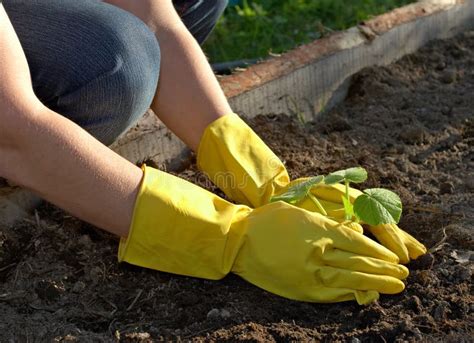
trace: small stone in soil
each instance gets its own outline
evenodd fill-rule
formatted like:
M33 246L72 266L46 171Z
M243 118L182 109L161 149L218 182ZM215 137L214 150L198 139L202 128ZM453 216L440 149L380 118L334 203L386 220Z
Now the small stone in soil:
M218 309L214 308L215 309L210 310L207 315L207 318L212 320L213 319L218 319L220 315L220 311Z
M87 247L91 246L92 241L89 235L83 235L78 239L78 243Z
M328 119L327 124L322 127L321 126L321 131L334 132L338 132L347 131L352 129L352 126L348 120L337 115L333 115L332 117Z
M434 263L435 259L433 254L429 253L426 254L421 256L415 260L413 260L410 264L409 268L412 270L424 270L431 269Z
M416 317L417 324L418 323L422 325L431 327L432 326L436 325L431 315L425 312Z
M418 282L422 285L425 286L427 286L435 282L436 281L438 281L434 274L431 272L427 270L422 270L415 274Z
M51 301L58 299L64 290L54 282L44 280L40 280L42 281L39 281L35 288L35 290L39 297L40 298L44 300Z
M453 113L453 108L448 106L444 106L446 107L441 108L441 113L446 116L451 116Z
M91 269L90 274L90 279L94 282L98 282L100 279L102 275L102 271L100 267L95 267Z
M220 310L216 308L215 308L211 310L210 310L207 315L207 319L213 320L222 319L227 319L231 317L231 315L229 311L224 309Z
M420 127L413 127L402 131L399 135L400 139L404 141L405 143L410 144L417 144L422 143L425 141L426 137L426 132L424 128Z
M439 304L434 310L433 316L435 320L439 321L447 319L446 318L449 311L450 313L449 305L450 304L445 301L440 301Z
M472 191L473 189L474 191L474 175L468 175L464 180L464 184L467 188L468 189Z
M457 266L453 275L454 279L458 282L462 282L471 280L472 276L472 269L468 267L461 266Z
M440 188L440 194L452 194L454 191L454 185L453 183L448 181L441 184L439 190Z
M435 67L435 69L440 71L445 69L446 67L446 63L444 62L439 62Z
M447 69L449 70L445 70L440 74L439 79L442 82L446 84L448 84L453 83L456 79L456 71L451 69Z
M439 268L438 270L440 274L441 274L445 277L448 277L450 273L449 272L447 269L443 268Z
M417 313L422 313L423 307L421 301L418 296L414 295L409 300L409 306Z
M72 289L72 292L77 293L81 293L86 287L85 283L81 281L79 281L75 283Z
M145 333L144 332L140 333L128 333L124 334L124 337L129 340L132 341L139 342L145 340L149 340L151 337L149 333Z
M399 326L400 326L400 329L405 332L412 332L414 327L412 322L408 319L406 319L402 321Z
M224 309L222 310L221 311L221 316L222 318L227 319L231 317L231 315L229 311Z
M61 338L58 340L55 339L55 341L66 342L79 342L79 339L77 337L70 334L67 335L63 337L59 337Z

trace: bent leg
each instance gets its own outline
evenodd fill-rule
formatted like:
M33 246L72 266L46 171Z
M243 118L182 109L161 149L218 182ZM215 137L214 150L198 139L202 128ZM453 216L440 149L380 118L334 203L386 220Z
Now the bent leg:
M38 1L24 0L5 0L4 5L15 29L25 52L31 72L35 93L48 108L67 117L85 129L104 144L110 144L140 118L150 106L158 84L160 61L160 52L158 43L154 35L141 20L127 12L103 2L90 0L42 0Z

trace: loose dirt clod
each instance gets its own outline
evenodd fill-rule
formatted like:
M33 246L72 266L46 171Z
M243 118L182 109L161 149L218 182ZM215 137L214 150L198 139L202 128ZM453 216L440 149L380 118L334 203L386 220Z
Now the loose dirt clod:
M316 121L304 126L295 118L279 115L254 118L248 122L286 164L292 178L323 174L360 164L369 171L368 187L384 187L399 193L404 205L401 227L431 248L430 253L409 265L410 272L405 292L395 295L382 295L378 302L361 308L356 303L314 304L291 301L265 292L232 275L218 282L173 275L116 263L117 239L71 217L48 204L42 207L36 220L27 220L13 228L0 228L0 341L103 341L148 342L154 339L210 341L300 341L395 342L413 341L473 342L474 303L472 294L474 206L472 179L474 164L474 31L449 40L435 42L389 66L368 68L355 75L347 100ZM223 195L192 165L178 175Z

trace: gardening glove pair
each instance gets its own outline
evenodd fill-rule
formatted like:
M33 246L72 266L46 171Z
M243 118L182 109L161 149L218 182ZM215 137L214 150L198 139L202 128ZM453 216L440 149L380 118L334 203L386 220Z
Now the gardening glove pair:
M144 267L177 274L216 280L232 272L253 284L268 291L290 299L314 302L334 302L355 300L360 304L366 304L378 299L379 293L392 294L401 292L404 288L403 280L409 275L407 268L397 263L397 256L374 241L318 213L310 212L282 202L276 202L253 209L244 205L235 205L189 182L166 173L144 166L144 175L135 205L129 236L121 240L119 248L119 260Z
M301 182L302 178L291 182L285 167L279 159L261 139L256 135L254 131L235 114L229 114L218 119L208 126L202 136L197 155L197 162L199 169L206 173L213 182L232 200L255 208L269 203L272 196L282 194L285 190L296 182ZM402 263L408 263L411 258L415 258L426 252L426 248L414 238L394 225L373 226L368 228L381 243L398 255ZM329 191L320 200L328 215L342 221L344 210L341 204L340 194ZM363 228L358 223L344 223L357 232L363 232ZM313 203L306 202L303 207L309 210L321 212Z

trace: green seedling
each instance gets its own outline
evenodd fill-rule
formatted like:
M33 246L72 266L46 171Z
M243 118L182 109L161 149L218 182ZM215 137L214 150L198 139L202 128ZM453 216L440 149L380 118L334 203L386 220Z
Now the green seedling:
M365 169L360 167L356 167L334 172L326 176L316 176L291 187L284 193L272 198L271 201L284 201L291 204L296 204L308 197L314 202L323 215L328 215L319 201L311 192L311 189L324 181L325 185L331 185L342 182L345 186L345 191L342 200L345 212L345 219L358 222L360 221L373 226L383 224L399 223L402 211L402 204L398 195L386 189L380 188L365 189L352 203L349 195L350 183L361 183L367 180L367 173Z
M271 198L271 202L279 201L283 201L292 204L297 204L303 200L308 197L312 200L321 212L322 214L327 215L327 213L319 201L310 191L313 187L320 183L324 181L324 176L319 175L308 179L308 180L298 183L288 188L286 192L280 195L275 196Z
M341 197L343 203L345 211L345 220L351 220L354 215L354 209L349 197L349 186L351 182L356 183L361 183L367 180L367 173L365 169L360 167L354 167L356 168L351 168L334 172L325 177L324 181L327 185L331 185L337 183L343 182L345 185L345 195Z

